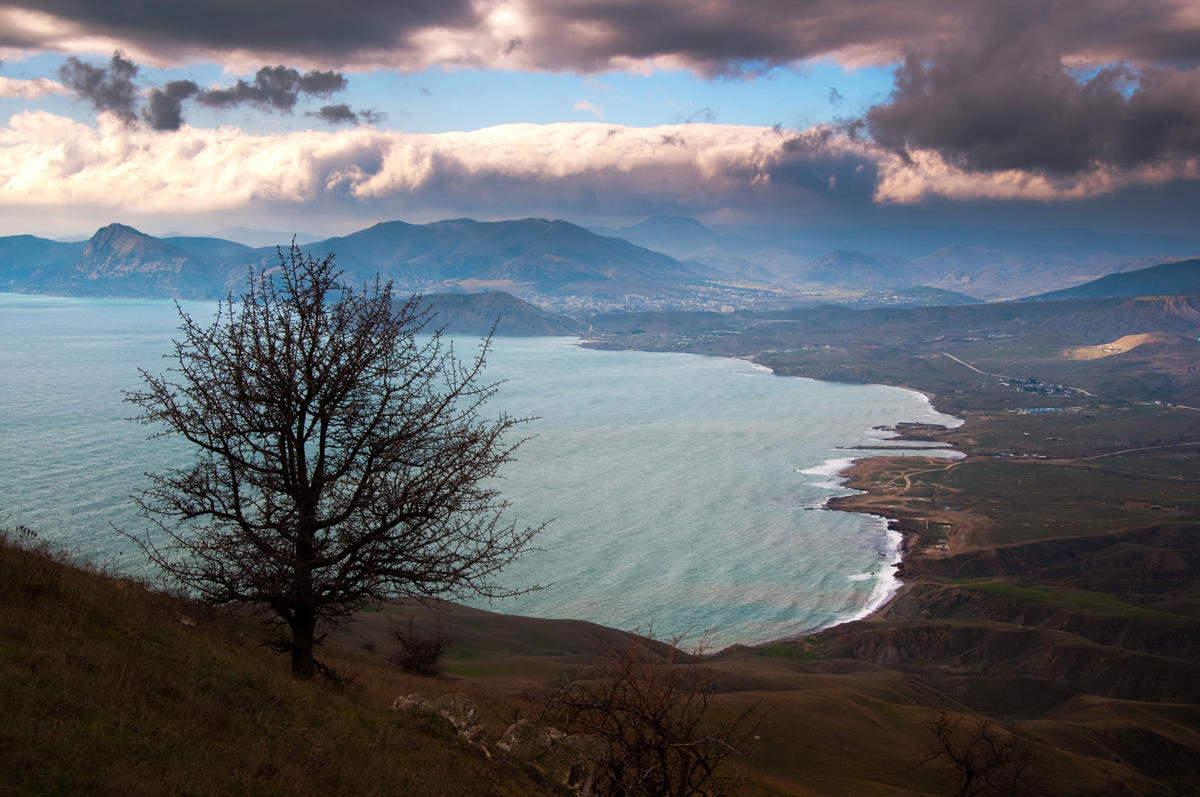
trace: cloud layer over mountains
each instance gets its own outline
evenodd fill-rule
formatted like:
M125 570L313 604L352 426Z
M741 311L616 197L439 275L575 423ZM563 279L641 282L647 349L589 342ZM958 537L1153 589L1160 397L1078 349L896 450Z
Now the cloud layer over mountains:
M823 130L796 135L772 128L709 124L635 128L599 123L505 125L469 132L417 135L361 127L337 132L305 131L279 135L254 135L229 127L214 130L185 127L169 134L124 124L117 114L103 114L99 129L45 112L25 112L0 129L0 208L104 206L109 213L198 213L274 205L284 209L307 205L375 210L386 216L421 210L429 214L485 214L499 206L507 216L566 213L647 215L668 207L681 214L703 214L734 208L747 215L778 216L830 204L855 205L911 203L929 198L1058 200L1113 190L1157 175L1099 173L1051 178L1022 172L973 173L953 165L929 150L909 154L908 160L870 143Z
M33 97L70 90L102 115L98 131L42 111L16 115L0 133L0 203L46 204L115 196L130 209L159 204L149 185L171 186L182 205L234 208L241 202L349 202L400 209L425 201L473 213L491 196L513 209L563 208L589 212L643 205L657 212L701 213L713 208L778 209L787 201L793 212L816 203L894 205L943 200L1066 201L1200 178L1200 10L1196 0L750 0L446 0L315 2L200 0L184 4L53 0L0 0L0 54L51 51L70 55L53 80L0 82L0 95ZM385 115L331 100L360 70L421 70L431 66L586 73L686 68L707 79L744 79L828 57L846 66L894 64L893 91L836 124L795 131L708 124L636 130L615 125L508 125L467 133L416 135L364 129L258 136L235 130L199 130L187 125L188 104L292 114L300 97L330 100L305 114L329 126L375 124ZM139 84L138 63L184 64L215 60L248 76L205 88L190 80Z

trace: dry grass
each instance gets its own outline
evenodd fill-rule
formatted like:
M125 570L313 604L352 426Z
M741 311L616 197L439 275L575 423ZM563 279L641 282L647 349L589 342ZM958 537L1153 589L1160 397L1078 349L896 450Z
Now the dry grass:
M388 711L396 695L417 692L431 698L462 690L475 700L493 743L516 716L530 711L511 668L488 678L411 676L357 646L325 644L318 655L325 663L357 679L355 688L292 679L287 661L264 646L265 632L253 622L64 562L33 544L0 533L0 795L518 795L567 795L499 756L489 761L459 742L447 722L420 713ZM926 719L943 708L973 718L956 700L900 672L857 662L812 661L807 646L730 650L716 658L714 709L732 715L758 704L769 708L755 734L753 756L734 762L746 795L914 796L943 794L938 774L915 766L927 749ZM1136 794L1170 794L1169 784L1200 772L1200 707L1146 704L1079 696L1036 719L1021 723L1046 763L1053 794L1073 795ZM509 650L535 629L546 662L587 657L597 627L566 620L550 629L548 622L465 611L456 621L481 624L475 650L490 644L520 664L527 685L544 679L535 650L515 656Z
M356 677L356 687L293 681L283 660L265 648L256 625L129 582L71 566L30 541L7 533L0 541L0 708L0 794L374 795L519 795L556 793L504 760L488 761L459 744L449 724L425 715L387 710L397 694L419 692L434 696L464 689L462 684L404 675L377 658L350 649L322 649L325 662ZM505 719L493 714L487 735L494 740L502 730ZM479 703L494 702L480 692Z

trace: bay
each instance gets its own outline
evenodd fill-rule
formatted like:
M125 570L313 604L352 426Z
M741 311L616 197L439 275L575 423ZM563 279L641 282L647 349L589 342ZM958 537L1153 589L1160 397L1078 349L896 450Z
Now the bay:
M779 377L746 361L681 354L594 351L564 338L498 338L488 359L487 379L505 381L487 411L537 417L522 429L531 436L499 485L516 523L535 525L551 520L532 551L502 574L505 586L546 588L518 598L477 604L497 610L546 617L573 617L622 628L653 626L664 635L694 627L715 629L719 644L752 643L813 630L864 615L893 592L898 539L880 518L823 510L829 496L848 493L835 476L850 460L842 447L879 445L888 436L872 427L910 421L955 424L915 392L875 385L847 385ZM127 497L144 486L143 473L186 463L191 453L180 441L146 440L148 429L126 421L133 408L122 402L122 391L139 387L138 368L161 372L179 321L171 302L74 299L0 294L0 516L7 525L25 524L83 558L131 570L141 566L127 542L112 528L142 529ZM185 304L182 309L201 320L212 316L214 304ZM453 338L460 356L474 355L478 339Z

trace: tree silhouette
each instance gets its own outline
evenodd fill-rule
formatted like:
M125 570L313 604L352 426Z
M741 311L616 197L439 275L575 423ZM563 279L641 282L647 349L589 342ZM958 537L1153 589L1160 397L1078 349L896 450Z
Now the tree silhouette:
M934 763L942 767L949 793L961 797L982 797L989 794L998 797L1021 797L1039 794L1041 765L1030 744L1015 725L1002 725L985 717L967 720L942 711L928 719L928 730L933 739L918 766Z
M356 609L391 598L517 594L494 583L499 571L526 550L539 528L520 528L501 519L506 506L490 481L518 447L502 437L522 420L503 414L485 421L480 412L498 386L480 381L490 338L473 360L461 362L437 332L419 338L429 318L416 298L394 303L390 283L357 292L342 283L331 254L319 262L293 246L274 269L252 274L241 300L221 302L214 323L202 326L180 309L182 340L176 341L165 376L142 371L145 388L126 397L143 411L134 419L160 429L152 437L181 436L197 447L194 465L149 477L153 485L135 498L143 515L168 535L161 545L148 533L138 541L157 567L203 599L214 604L251 606L291 631L284 641L296 677L311 679L319 666L312 653L322 628L345 621Z
M761 718L760 704L726 712L713 705L715 673L710 660L705 657L712 638L705 634L690 655L682 650L688 633L678 634L664 643L655 640L652 626L644 637L633 632L623 646L606 646L606 663L583 671L577 678L541 695L545 721L601 739L606 752L596 763L595 793L625 797L714 797L735 793L742 778L726 766L730 758L750 755L749 743Z

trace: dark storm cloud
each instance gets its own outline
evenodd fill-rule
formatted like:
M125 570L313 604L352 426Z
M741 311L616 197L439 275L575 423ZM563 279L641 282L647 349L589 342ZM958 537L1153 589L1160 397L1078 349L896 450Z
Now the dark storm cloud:
M139 97L134 81L139 71L138 65L123 57L122 53L116 51L108 64L97 66L70 56L57 71L59 79L80 98L88 102L98 112L110 111L114 113L127 123L134 121Z
M407 35L431 26L470 26L476 22L471 0L337 0L195 0L187 3L122 0L101 3L94 0L5 0L0 6L48 14L83 28L91 36L106 36L171 59L182 49L221 53L261 53L273 57L284 55L335 63L356 52L390 50ZM31 48L54 47L53 34L45 32L45 25L30 29L0 31L0 45Z
M142 111L142 119L153 129L163 131L178 130L182 124L182 101L199 93L199 87L193 82L188 80L170 81L162 87L153 89L150 93L147 108Z
M387 119L387 114L370 109L364 109L352 110L348 104L331 105L323 106L316 112L308 115L314 116L331 125L350 124L374 124Z
M166 131L178 130L183 123L183 102L191 98L209 107L227 108L249 103L265 110L292 112L301 95L324 98L345 89L348 83L344 75L336 72L311 71L305 74L286 66L266 67L260 69L251 83L239 79L232 87L204 90L191 80L177 80L150 89L140 116L153 130ZM136 81L140 67L117 51L108 63L92 64L72 56L56 71L64 85L99 112L112 112L129 125L138 118L142 99ZM366 108L355 113L345 104L324 106L317 115L331 123L374 123L384 118L384 114Z
M537 0L501 7L501 0L370 0L285 2L281 0L195 0L189 3L97 2L93 0L0 0L0 6L50 14L93 37L108 37L126 47L172 59L226 54L297 61L341 68L353 65L395 65L416 70L439 62L591 72L620 67L630 60L665 57L709 75L748 73L836 53L852 59L880 63L913 48L923 49L970 32L978 10L1001 5L993 0L643 0ZM1175 64L1200 62L1200 48L1189 0L1046 0L1018 7L1043 27L1062 53L1112 60L1130 59ZM0 32L0 46L67 49L73 35L42 24Z
M329 105L321 107L316 115L327 123L335 125L345 123L357 124L358 120L358 116L347 104L339 104L337 105Z
M1017 169L1055 175L1071 175L1100 166L1131 169L1200 155L1200 73L1161 67L1132 68L1120 62L1075 75L1062 64L1063 47L1054 35L1054 15L1050 7L1033 4L997 5L978 18L977 34L952 41L928 51L910 53L896 72L896 87L888 102L872 107L866 115L867 128L877 143L905 155L910 148L934 149L961 167L974 171Z
M341 73L312 71L302 75L298 70L283 66L261 68L250 83L240 79L230 88L203 91L197 95L197 101L209 107L228 108L243 104L251 104L266 110L292 111L301 94L325 98L346 88L348 82Z

